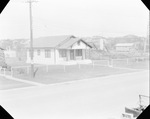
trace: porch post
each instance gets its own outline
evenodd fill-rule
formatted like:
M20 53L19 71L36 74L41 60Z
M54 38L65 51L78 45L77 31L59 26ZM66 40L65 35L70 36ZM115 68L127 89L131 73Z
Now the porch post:
M74 60L76 60L76 50L74 48Z
M54 64L56 64L56 49L54 49Z
M87 53L86 55L87 50L85 48L85 59L87 59L87 55L86 57Z
M82 60L86 59L85 58L85 49L82 49Z
M67 56L66 54L66 60L69 61L70 59L70 50L68 48L66 52Z

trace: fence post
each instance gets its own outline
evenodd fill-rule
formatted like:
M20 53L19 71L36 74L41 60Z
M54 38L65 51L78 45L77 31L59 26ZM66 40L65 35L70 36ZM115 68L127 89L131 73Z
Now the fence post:
M127 58L127 66L129 63L129 58Z
M46 72L50 71L49 70L49 66L47 64L46 66Z
M80 70L80 63L78 63L78 67Z
M109 60L107 60L107 66L109 66Z
M6 69L4 67L4 77L6 74Z
M2 73L2 68L0 66L0 73Z
M137 57L137 64L139 61L138 62L139 58Z
M94 69L94 61L92 59L92 65Z
M27 74L29 74L29 66L27 66Z
M114 65L114 59L109 59L109 67L113 67Z
M64 68L64 72L66 72L66 68L64 63L64 67L62 68Z
M11 77L13 77L13 68L11 66Z

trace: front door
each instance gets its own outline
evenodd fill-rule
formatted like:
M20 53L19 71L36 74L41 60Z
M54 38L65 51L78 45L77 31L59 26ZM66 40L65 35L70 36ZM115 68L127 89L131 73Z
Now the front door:
M74 50L70 50L70 60L74 60Z

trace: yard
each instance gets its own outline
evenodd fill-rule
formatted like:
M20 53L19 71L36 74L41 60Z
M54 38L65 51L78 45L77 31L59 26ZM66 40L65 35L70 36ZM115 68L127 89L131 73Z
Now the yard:
M96 60L91 64L87 64L67 65L47 65L49 66L43 65L35 65L35 71L36 69L35 77L33 78L31 78L30 70L30 66L26 64L24 63L26 62L20 62L16 60L11 61L10 59L9 64L13 64L12 66L13 68L14 66L13 71L12 75L10 71L6 71L6 75L11 75L14 77L25 80L29 81L36 82L44 84L51 84L56 83L73 81L86 79L90 78L101 77L107 76L120 74L127 73L136 72L141 71L138 69L144 70L148 70L149 68L149 61L139 61L137 62L129 60L128 64L127 61L128 60L113 60L113 67L110 67L108 66L109 62L104 60L105 61ZM13 88L18 87L22 87L26 86L26 84L14 81L3 79L1 79L0 85L2 85L0 89L7 89L7 87ZM4 71L0 72L3 73L4 73Z
M27 80L34 81L41 83L47 84L56 83L71 81L79 80L84 79L90 78L101 77L106 76L119 74L124 73L126 73L138 71L138 70L120 69L106 66L102 66L96 65L94 67L91 65L77 65L65 66L65 68L64 70L64 66L60 65L55 66L53 65L49 66L44 66L38 67L36 74L34 78L31 78L29 73L20 73L16 75L14 75L15 77Z
M144 69L149 70L149 60L141 60L135 61L132 59L127 60L129 61L125 60L114 60L113 65L117 67L129 68L134 69Z

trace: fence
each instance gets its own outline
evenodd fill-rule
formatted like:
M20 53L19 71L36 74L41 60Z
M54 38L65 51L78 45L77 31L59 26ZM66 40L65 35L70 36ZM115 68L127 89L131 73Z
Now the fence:
M92 66L91 68L103 66L113 66L111 67L120 66L126 66L132 64L133 62L136 63L140 62L140 60L145 60L145 57L135 57L133 58L120 59L104 60L92 60L92 63L86 64L79 63L72 65L63 64L61 65L35 65L35 69L40 68L38 69L39 71L48 72L46 73L51 72L64 72L75 69L75 70L78 69L82 69L87 67L88 66ZM7 69L1 67L0 70L1 75L5 75L4 76L8 75L13 77L14 75L21 74L29 75L30 73L30 66L17 66L15 67L11 67L11 70L7 70Z

